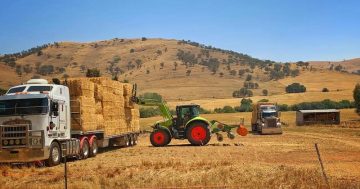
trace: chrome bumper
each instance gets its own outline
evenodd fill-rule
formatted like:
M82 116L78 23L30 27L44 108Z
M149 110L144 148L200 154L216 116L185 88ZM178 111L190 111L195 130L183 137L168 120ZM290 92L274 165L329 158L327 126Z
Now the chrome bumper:
M29 148L9 149L0 149L0 162L3 163L9 163L26 162L30 162L43 160L48 159L49 155L49 149L50 148L47 147L43 148Z
M261 134L282 134L282 128L280 127L273 127L275 128L267 127L263 127L261 131Z

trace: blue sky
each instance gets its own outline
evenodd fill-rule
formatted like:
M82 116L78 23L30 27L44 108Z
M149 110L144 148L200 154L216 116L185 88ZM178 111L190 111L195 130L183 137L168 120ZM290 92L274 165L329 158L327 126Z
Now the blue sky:
M66 0L57 1L53 0L1 0L0 5L0 54L16 52L46 43L57 41L75 41L84 42L116 38L136 38L140 37L182 39L190 40L221 48L248 54L256 58L280 61L317 60L340 60L360 57L360 1L320 0L220 0L156 0L130 1L100 0L96 1Z

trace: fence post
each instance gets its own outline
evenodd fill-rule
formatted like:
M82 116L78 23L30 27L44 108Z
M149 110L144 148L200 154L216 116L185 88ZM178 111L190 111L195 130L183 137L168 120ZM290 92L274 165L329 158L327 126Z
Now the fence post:
M317 153L318 159L320 163L323 175L324 178L328 187L329 189L330 187L327 175L326 174L323 164L320 154L319 147L318 149L318 145L319 144L315 143L315 148Z
M64 159L64 177L65 181L64 179L65 184L64 182L64 188L67 189L67 159L65 154Z

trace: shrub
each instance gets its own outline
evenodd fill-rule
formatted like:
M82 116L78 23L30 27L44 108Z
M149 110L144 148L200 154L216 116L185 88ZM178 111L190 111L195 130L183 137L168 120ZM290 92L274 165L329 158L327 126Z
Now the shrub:
M251 81L252 79L252 75L248 74L246 78L246 81Z
M294 83L292 84L287 86L286 88L286 92L289 93L299 93L306 92L306 88L305 86L298 83Z
M145 118L157 116L161 114L160 110L158 108L154 108L150 107L148 108L141 108L139 109L140 113L140 118Z
M4 95L7 91L6 89L0 88L0 95Z
M267 99L262 99L257 102L269 102L269 100Z
M39 74L44 75L48 75L53 73L54 71L54 66L52 65L43 65L39 67L38 72Z
M95 68L91 69L87 69L86 77L100 77L101 75L100 70L96 69L98 68Z
M130 49L130 53L134 53L135 51L135 49Z
M268 95L268 90L267 89L263 89L262 92L263 95L266 96Z
M140 94L140 98L151 99L153 99L157 101L161 102L163 99L161 95L157 93L145 93L141 95Z
M324 88L323 87L322 92L329 92L329 89L328 88Z
M146 41L148 39L146 37L142 37L141 39L142 41Z
M232 95L234 98L249 97L253 96L253 92L251 90L244 88L239 89L241 90L234 91Z
M252 110L252 100L250 99L245 99L245 98L241 100L241 102L240 106L235 107L235 110L238 112L251 112Z

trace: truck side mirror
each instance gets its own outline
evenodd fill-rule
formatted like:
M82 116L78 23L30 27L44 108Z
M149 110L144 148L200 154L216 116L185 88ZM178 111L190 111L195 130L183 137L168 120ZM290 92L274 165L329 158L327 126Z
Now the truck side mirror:
M54 102L52 103L51 112L53 116L58 116L59 115L58 110L58 103L56 102Z

